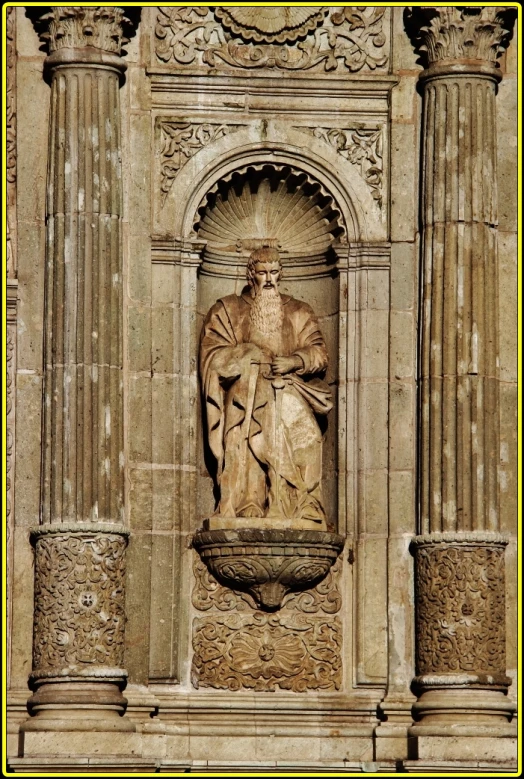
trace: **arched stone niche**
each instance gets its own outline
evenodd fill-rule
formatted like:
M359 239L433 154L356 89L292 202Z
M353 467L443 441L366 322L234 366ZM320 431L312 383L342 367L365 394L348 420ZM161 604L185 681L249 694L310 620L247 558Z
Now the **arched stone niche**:
M334 532L338 525L337 479L337 399L339 340L339 278L336 253L332 246L346 240L346 231L341 213L331 195L314 179L295 166L260 163L240 167L217 182L207 194L198 210L194 228L199 240L205 241L197 286L197 328L199 332L206 314L217 299L232 293L240 294L246 283L246 267L251 251L264 245L271 245L279 250L283 266L283 276L280 286L281 291L310 304L318 317L330 357L326 379L332 388L335 405L327 419L321 421L324 433L323 456L323 498L329 525ZM197 496L197 514L204 519L214 512L213 491L204 465L208 462L201 426L198 432L199 457Z
M157 630L151 640L150 681L187 683L195 638L179 604L194 602L195 580L191 573L199 556L190 547L192 537L213 508L213 490L203 451L198 364L198 343L203 318L212 304L223 295L240 292L245 282L245 265L252 236L245 235L246 245L227 240L227 223L221 246L212 242L208 223L219 199L251 178L273 178L275 187L287 177L290 193L304 190L320 213L327 206L324 228L325 244L312 253L303 247L285 246L283 291L310 303L320 318L331 356L329 379L336 385L336 408L329 414L324 451L324 474L328 513L335 529L346 538L346 553L353 562L351 576L344 565L344 624L351 625L343 646L344 684L348 688L386 683L387 584L385 570L377 570L377 560L384 556L387 541L388 347L390 245L387 240L388 221L387 208L378 204L361 175L328 144L296 128L285 128L273 120L255 120L248 126L232 128L189 158L153 206L152 265L170 266L174 316L173 328L175 375L173 381L174 476L173 623L176 632ZM152 570L162 561L163 551L153 551ZM153 452L157 449L153 432Z

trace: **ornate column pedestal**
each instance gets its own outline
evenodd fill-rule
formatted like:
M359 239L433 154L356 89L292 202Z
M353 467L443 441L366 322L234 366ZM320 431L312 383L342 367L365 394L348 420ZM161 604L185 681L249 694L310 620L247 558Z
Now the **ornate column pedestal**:
M516 735L510 722L513 709L506 696L510 681L505 672L505 606L504 551L507 540L499 534L499 495L498 472L500 456L498 354L497 219L495 105L496 87L502 76L496 60L510 40L516 10L496 7L415 7L405 12L406 29L426 68L420 75L423 109L421 206L422 212L422 281L420 359L419 536L414 539L416 606L416 676L413 687L419 698L413 708L416 721L409 734L417 737L416 749L419 760L473 759L500 760L511 758L511 746L492 737ZM475 737L455 742L453 736Z
M122 202L119 89L125 67L120 57L127 20L121 7L52 7L41 17L42 9L31 10L35 26L50 49L44 67L51 86L51 98L46 219L47 223L45 326L45 361L41 523L31 534L35 552L35 590L32 688L34 692L27 705L32 717L22 725L22 731L134 731L134 724L122 716L127 702L122 693L127 674L123 668L125 551L128 532L124 527L123 489L122 312Z

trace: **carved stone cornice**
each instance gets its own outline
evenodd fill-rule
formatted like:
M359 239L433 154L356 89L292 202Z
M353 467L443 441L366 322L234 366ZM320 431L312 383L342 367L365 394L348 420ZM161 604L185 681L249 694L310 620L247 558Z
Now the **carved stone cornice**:
M463 61L463 64L482 64L498 68L497 60L511 40L513 27L517 14L516 8L496 7L429 7L422 6L406 8L404 18L406 29L416 52L421 57L421 62L426 68Z
M138 24L140 9L137 14L135 9L116 7L89 7L55 6L49 7L28 8L27 11L40 38L45 45L49 54L65 48L82 49L96 49L121 56L123 47L134 33Z

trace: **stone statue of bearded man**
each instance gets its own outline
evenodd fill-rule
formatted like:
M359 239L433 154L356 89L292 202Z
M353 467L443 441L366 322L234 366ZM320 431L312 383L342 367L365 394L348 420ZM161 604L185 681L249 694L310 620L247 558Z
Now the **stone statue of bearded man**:
M208 313L202 331L200 349L200 370L209 446L217 462L216 479L220 497L216 511L210 522L210 528L247 526L260 527L326 529L326 519L321 496L322 466L322 435L316 416L328 414L333 405L329 386L321 379L329 362L326 347L316 316L309 305L279 292L278 285L282 271L278 250L265 247L251 253L247 268L248 285L240 296L233 294L218 300Z

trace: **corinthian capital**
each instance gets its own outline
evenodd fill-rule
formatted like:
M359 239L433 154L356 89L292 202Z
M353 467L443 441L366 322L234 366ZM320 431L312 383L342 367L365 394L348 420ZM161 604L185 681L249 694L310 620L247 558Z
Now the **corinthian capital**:
M84 49L93 49L117 55L122 54L122 46L126 44L134 33L139 19L140 9L116 7L78 7L63 6L59 7L49 7L27 8L27 14L32 20L39 37L45 44L49 54L65 48Z
M425 67L460 60L474 61L496 66L498 58L511 40L514 22L517 16L517 9L504 7L420 7L407 7L404 16L406 30L416 51Z

